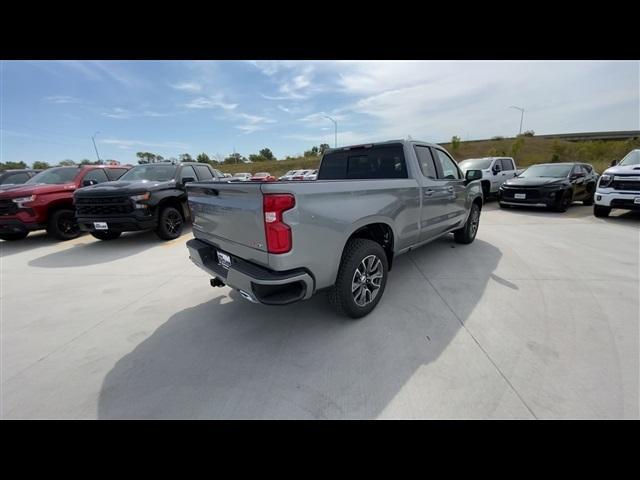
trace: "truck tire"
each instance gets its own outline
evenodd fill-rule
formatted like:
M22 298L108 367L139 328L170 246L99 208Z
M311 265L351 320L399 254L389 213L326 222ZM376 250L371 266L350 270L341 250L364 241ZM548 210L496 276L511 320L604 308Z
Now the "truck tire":
M473 203L467 220L462 228L454 231L454 239L457 243L464 244L469 244L473 242L476 236L479 225L480 217L480 208L477 203Z
M28 234L28 232L10 232L12 233L8 233L0 234L0 239L8 241L12 241L19 240L26 238Z
M583 203L584 206L590 206L594 204L594 192L587 189L586 195L582 203Z
M381 245L374 241L366 239L357 238L349 241L346 246L343 255L335 285L328 292L328 299L337 312L355 319L363 317L373 310L382 297L386 284L388 268L387 256Z
M572 202L572 191L567 189L559 199L553 206L553 210L557 212L566 212L571 204Z
M155 233L163 240L172 240L178 238L182 233L184 222L182 215L175 207L167 206L160 211L158 225Z
M118 238L121 236L122 232L118 231L92 231L91 234L94 238L101 240L113 240Z
M485 201L489 198L491 194L490 189L490 182L486 181L482 181L481 185L484 199Z
M76 220L74 210L68 209L60 209L53 212L50 216L46 230L49 235L57 239L65 241L77 238L80 234L79 226Z
M608 217L611 211L611 208L609 207L598 205L594 205L594 214L596 217L603 218Z

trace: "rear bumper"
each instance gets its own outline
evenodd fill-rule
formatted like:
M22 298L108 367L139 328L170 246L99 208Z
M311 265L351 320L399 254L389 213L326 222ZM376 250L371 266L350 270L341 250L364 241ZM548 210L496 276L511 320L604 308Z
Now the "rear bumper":
M186 242L190 258L194 264L214 277L218 278L228 286L237 290L246 298L252 302L270 305L285 305L310 298L314 292L314 280L308 271L301 269L285 271L274 271L225 252L231 259L231 266L227 269L219 264L217 258L218 247L197 239L193 239Z
M617 208L631 210L640 211L640 204L635 204L635 199L640 197L640 192L619 192L610 190L609 192L596 191L594 198L595 205L613 208Z
M142 219L134 216L122 217L78 217L77 220L81 231L95 231L94 222L106 222L109 230L125 232L128 231L135 231L155 229L157 226L157 219L155 215L148 218Z
M46 228L46 224L35 223L27 222L29 223L13 218L15 219L0 219L0 233L23 233L32 231L41 230Z

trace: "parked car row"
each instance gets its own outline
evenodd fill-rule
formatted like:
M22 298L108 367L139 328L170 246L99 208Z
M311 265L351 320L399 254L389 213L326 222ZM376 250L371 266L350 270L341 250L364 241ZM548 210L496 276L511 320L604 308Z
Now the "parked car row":
M87 231L100 240L113 240L126 231L155 230L160 239L175 239L182 233L183 225L191 219L184 185L189 182L224 179L223 174L207 164L191 162L177 164L161 163L139 165L134 167L99 165L50 168L34 176L19 188L13 188L0 192L0 238L6 240L17 240L26 237L30 231L45 229L50 236L62 240L74 239L83 231Z
M291 170L285 173L284 175L277 178L268 172L259 172L252 175L251 173L243 172L234 174L229 180L234 182L239 181L282 181L305 180L316 180L318 170L309 169L305 170Z

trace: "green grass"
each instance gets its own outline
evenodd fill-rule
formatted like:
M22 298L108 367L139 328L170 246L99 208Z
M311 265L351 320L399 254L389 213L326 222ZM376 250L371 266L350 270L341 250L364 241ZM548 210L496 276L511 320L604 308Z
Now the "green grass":
M587 141L573 142L532 137L522 137L522 146L518 153L514 154L512 148L517 139L509 138L498 140L493 140L462 142L457 150L452 150L450 144L442 144L454 157L458 162L468 158L474 158L490 156L511 156L515 158L518 168L524 168L536 163L545 163L554 161L563 162L581 161L593 165L598 173L602 173L610 164L613 159L620 160L630 151L635 148L640 148L640 139L621 141ZM219 169L226 173L248 172L253 174L262 171L266 171L276 176L280 176L290 170L299 169L314 169L319 167L320 157L299 157L286 160L225 165L219 165Z

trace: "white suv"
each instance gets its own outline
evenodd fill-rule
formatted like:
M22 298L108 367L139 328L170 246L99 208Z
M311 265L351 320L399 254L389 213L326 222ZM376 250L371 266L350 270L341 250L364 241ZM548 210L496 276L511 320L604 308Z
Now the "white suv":
M608 216L612 208L616 208L640 211L640 149L635 149L628 154L616 165L606 170L601 176L598 182L595 195L594 214L597 217L604 217Z
M481 183L485 199L492 194L497 194L501 185L507 180L517 176L517 172L514 159L510 157L484 157L486 158L467 159L459 163L459 167L465 175L467 170L482 170L482 176Z

